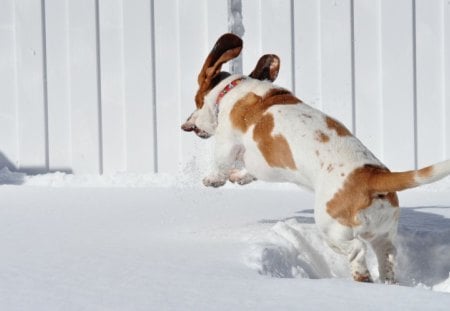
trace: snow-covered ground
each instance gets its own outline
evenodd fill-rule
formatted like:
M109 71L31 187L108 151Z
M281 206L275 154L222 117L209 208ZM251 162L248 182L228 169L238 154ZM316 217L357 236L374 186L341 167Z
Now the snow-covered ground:
M323 244L313 220L313 195L290 185L266 184L259 182L243 187L229 185L220 189L208 189L181 177L122 174L110 176L76 176L59 173L35 176L12 173L5 169L0 172L0 310L272 310L450 310L450 180L401 194L402 209L398 242L399 249L398 270L401 285L364 284L351 281L346 261ZM373 254L368 254L374 276L376 272Z

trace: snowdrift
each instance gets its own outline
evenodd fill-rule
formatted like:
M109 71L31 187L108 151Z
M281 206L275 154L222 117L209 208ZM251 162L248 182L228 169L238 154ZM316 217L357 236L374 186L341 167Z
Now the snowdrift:
M347 278L350 274L346 258L332 251L321 238L317 228L313 223L312 210L308 210L298 214L310 214L310 217L300 216L276 223L263 238L259 237L252 241L250 250L246 257L246 264L261 274L281 278L309 278L313 279L328 278ZM413 286L448 292L450 281L449 275L450 267L450 219L437 215L418 212L411 208L402 210L402 214L397 242L398 254L397 274L400 285ZM369 248L368 257L369 269L375 280L378 281L378 274L375 254Z
M228 310L349 310L447 310L450 303L450 180L418 192L408 192L401 196L402 207L398 241L399 254L397 270L401 286L356 283L351 280L345 258L335 253L324 244L313 220L313 196L291 185L267 184L257 182L244 187L229 185L220 189L207 189L183 176L117 174L109 176L68 175L63 173L29 176L4 169L0 173L0 310L7 310ZM377 275L374 255L369 253L369 262L373 275Z

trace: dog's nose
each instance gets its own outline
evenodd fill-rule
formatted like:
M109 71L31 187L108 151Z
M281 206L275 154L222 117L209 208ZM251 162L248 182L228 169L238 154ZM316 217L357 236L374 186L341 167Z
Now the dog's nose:
M181 128L182 130L188 132L194 131L196 128L196 126L194 124L187 122L185 123L181 126Z

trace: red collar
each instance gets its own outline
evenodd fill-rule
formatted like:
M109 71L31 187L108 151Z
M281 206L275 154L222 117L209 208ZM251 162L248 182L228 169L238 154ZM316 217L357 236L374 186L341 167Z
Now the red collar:
M245 77L241 77L232 81L224 87L220 93L218 95L216 99L215 106L218 113L218 111L219 105L223 97L231 90L236 86L246 79Z

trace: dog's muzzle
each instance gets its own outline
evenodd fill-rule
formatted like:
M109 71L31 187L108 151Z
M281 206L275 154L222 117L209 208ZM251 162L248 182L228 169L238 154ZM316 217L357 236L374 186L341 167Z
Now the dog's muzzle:
M191 123L185 122L181 127L182 130L188 132L193 132L199 137L203 139L206 139L211 137L211 135L205 131L198 128L198 127Z

